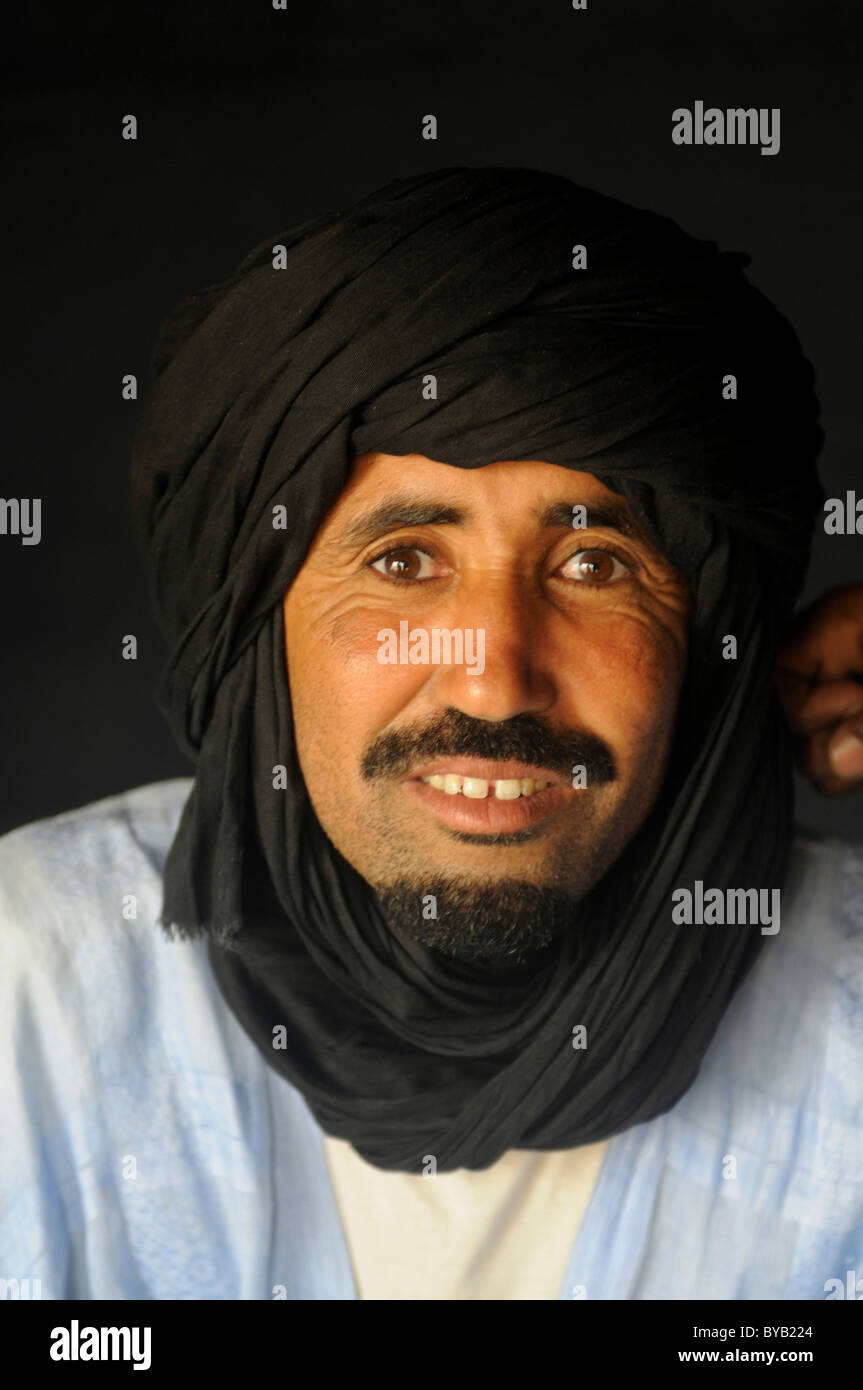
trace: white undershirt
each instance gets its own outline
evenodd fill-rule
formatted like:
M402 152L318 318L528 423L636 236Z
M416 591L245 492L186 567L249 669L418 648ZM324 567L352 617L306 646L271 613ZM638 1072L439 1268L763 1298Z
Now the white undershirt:
M383 1171L365 1162L346 1141L325 1136L325 1152L345 1231L360 1299L369 1300L557 1300L580 1225L596 1183L608 1141L563 1151L545 1152L510 1150L488 1170L474 1171L465 1169L429 1176Z

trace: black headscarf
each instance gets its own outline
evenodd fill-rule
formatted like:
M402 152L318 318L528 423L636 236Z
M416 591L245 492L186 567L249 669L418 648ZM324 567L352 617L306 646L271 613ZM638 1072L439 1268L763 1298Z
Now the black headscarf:
M184 301L165 323L134 463L134 500L147 550L155 608L171 647L158 698L179 744L196 762L196 778L165 868L163 924L181 934L208 933L211 965L227 1002L270 1064L300 1089L322 1127L380 1167L416 1172L431 1154L440 1170L487 1167L509 1148L559 1149L599 1140L668 1110L690 1086L724 1009L766 940L757 928L673 925L671 891L684 886L782 888L792 835L790 758L773 688L776 650L804 580L814 515L823 500L814 465L822 440L811 370L788 323L742 274L750 258L684 234L673 222L536 170L454 167L395 182L354 205L273 235L228 280ZM506 981L400 939L386 926L376 894L329 843L312 809L296 759L280 606L321 521L344 487L354 455L420 453L462 469L506 459L538 459L589 473L624 496L649 538L688 577L695 602L688 665L667 781L643 828L581 906L593 928L590 952L579 951L580 931L565 935L539 969ZM289 789L273 791L273 767L287 766ZM725 634L737 638L738 660L721 659ZM574 1025L587 1026L588 1048L572 1048ZM421 377L436 375L437 399L424 399ZM287 507L288 530L273 528L273 507ZM737 400L722 398L726 375L737 377ZM576 245L586 247L586 268L572 268Z

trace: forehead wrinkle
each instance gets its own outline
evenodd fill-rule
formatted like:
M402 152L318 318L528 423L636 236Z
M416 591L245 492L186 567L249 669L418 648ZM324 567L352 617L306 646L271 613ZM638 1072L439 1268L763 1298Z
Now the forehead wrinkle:
M382 502L350 521L344 528L340 528L326 547L360 547L391 531L402 527L470 524L475 518L470 508L443 502L435 498L397 497ZM538 504L530 512L542 529L571 528L573 508L580 505L586 508L589 526L614 530L631 539L645 542L646 538L631 518L625 504L610 499L592 503L584 497L576 501L560 501L550 504Z

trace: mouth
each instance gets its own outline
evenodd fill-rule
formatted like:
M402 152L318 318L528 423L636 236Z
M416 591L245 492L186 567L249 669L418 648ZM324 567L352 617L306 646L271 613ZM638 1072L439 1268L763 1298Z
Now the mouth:
M452 757L419 769L400 783L405 792L443 824L455 830L505 834L529 827L546 818L577 795L577 790L552 770L515 763L497 763L486 760Z

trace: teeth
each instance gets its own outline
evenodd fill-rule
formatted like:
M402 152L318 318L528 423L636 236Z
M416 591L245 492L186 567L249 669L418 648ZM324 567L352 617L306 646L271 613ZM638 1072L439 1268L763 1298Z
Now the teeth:
M488 794L489 785L487 780L478 778L464 778L461 790L463 795L472 799L483 799L487 798Z
M487 799L490 787L494 789L492 793L495 799L512 800L522 796L530 796L536 791L542 791L548 786L548 782L529 778L515 779L502 779L491 783L486 779L471 777L463 777L457 774L437 774L421 778L427 784L450 795L461 794L471 799Z
M497 782L495 789L495 798L504 800L517 799L522 793L522 784L520 779L505 779Z

